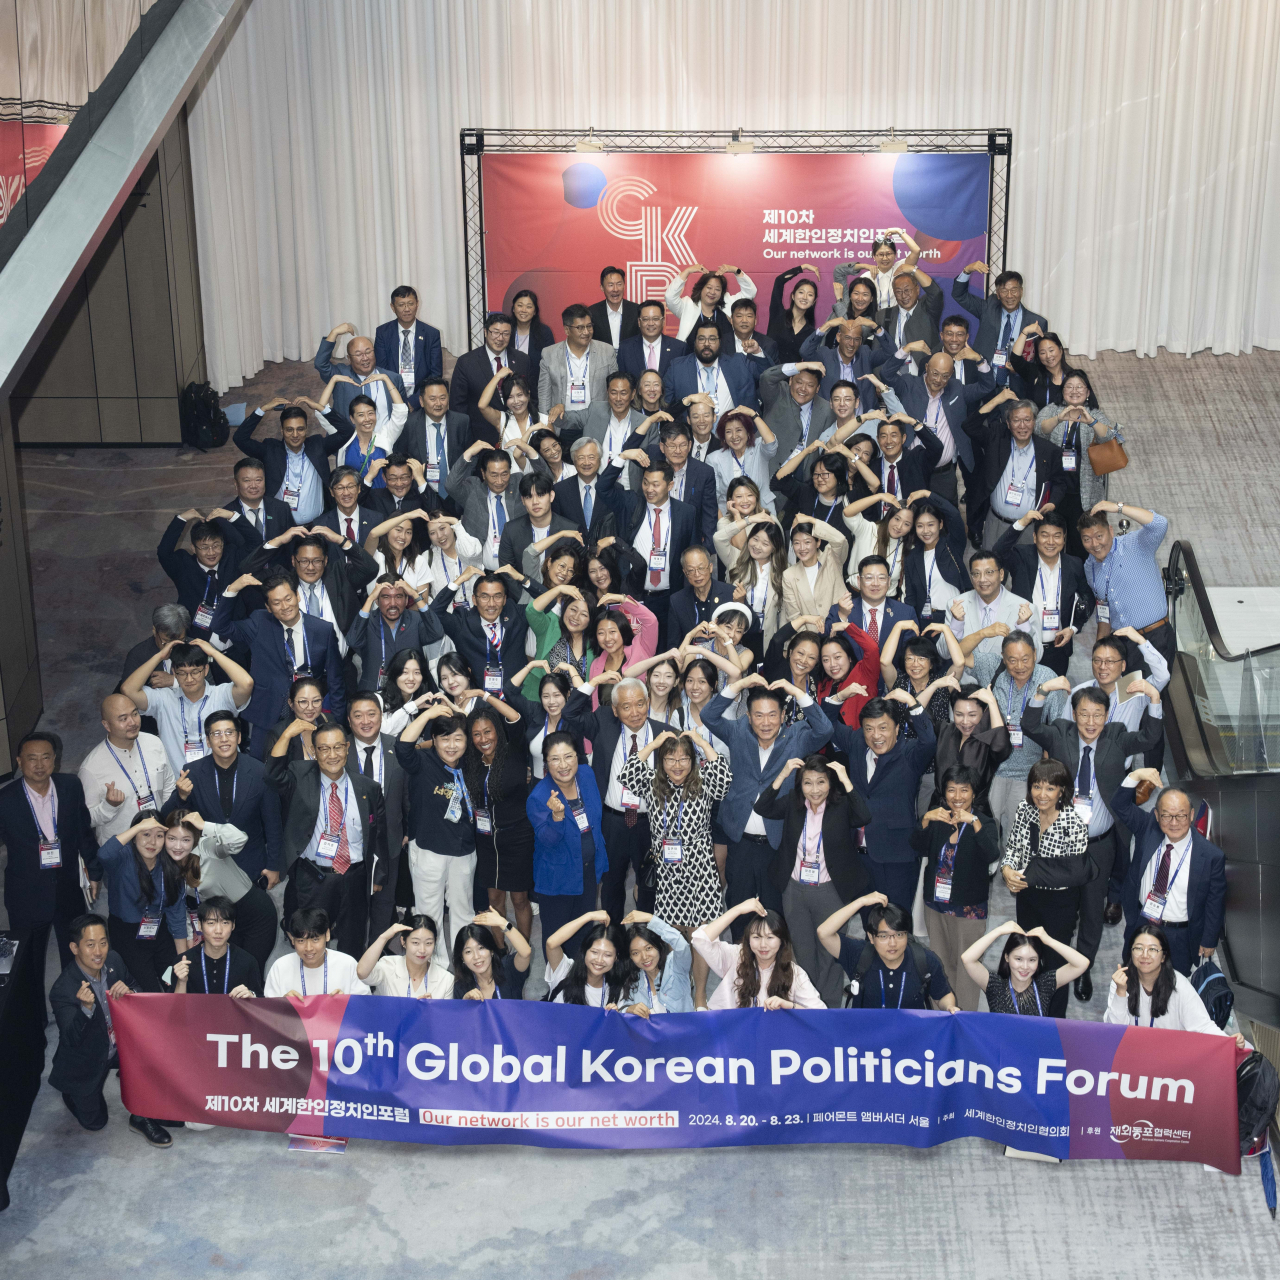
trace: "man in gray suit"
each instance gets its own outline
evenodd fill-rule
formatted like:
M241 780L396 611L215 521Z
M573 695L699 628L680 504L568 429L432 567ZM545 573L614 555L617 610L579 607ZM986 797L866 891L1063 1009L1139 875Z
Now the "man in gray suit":
M993 367L995 380L999 386L1011 386L1020 398L1026 398L1028 388L1009 367L1008 352L1024 329L1033 324L1039 324L1042 333L1049 330L1049 320L1023 306L1023 277L1017 271L1004 271L996 276L987 297L983 300L974 296L969 291L970 274L977 273L990 277L990 269L984 262L978 261L967 265L955 279L952 288L952 298L965 310L979 319L979 328L972 345Z
M877 340L878 349L905 359L904 351L908 344L924 342L928 349L911 355L919 372L932 354L936 354L942 347L939 329L944 303L941 287L918 268L913 272L904 272L895 277L892 284L896 305L887 310L881 336Z
M538 389L538 403L548 415L556 405L567 411L584 410L592 403L605 397L608 376L617 369L616 349L608 342L593 340L594 325L588 309L580 304L572 304L561 313L567 340L545 348L541 358Z
M499 552L507 522L524 514L519 501L519 484L525 473L512 470L510 457L506 451L494 448L482 439L471 444L453 466L446 481L449 494L462 512L461 521L465 530L482 543L484 568L492 571L500 567ZM549 475L545 462L539 457L533 457L530 462L534 470Z
M993 550L975 551L970 561L969 571L973 589L955 598L949 608L951 628L964 654L990 653L1000 656L1005 635L1028 624L1033 614L1032 604L1004 587L1004 572ZM1043 650L1039 626L1027 631L1034 643L1036 661L1040 660ZM939 652L945 656L949 653L944 641L939 639Z
M792 365L776 365L764 370L759 379L759 394L765 421L777 439L778 449L769 466L771 475L795 453L821 437L836 421L829 401L817 396L821 375L814 367L799 367Z
M383 719L381 704L375 694L364 691L353 696L348 705L348 721L354 736L347 761L347 772L352 778L362 777L378 783L382 788L385 806L387 846L387 878L381 890L375 892L370 884L370 937L377 937L388 928L394 918L396 892L402 848L407 841L408 794L403 770L395 756L395 738L381 732Z
M392 403L384 384L370 380L380 374L385 374L404 402L412 388L406 390L397 370L378 367L373 342L366 337L357 335L353 324L345 322L334 327L320 343L313 364L320 377L327 381L337 374L346 374L353 382L339 382L333 387L332 410L339 423L349 421L351 400L357 395L364 394L372 398L378 413L377 443L390 452L400 432L390 422ZM344 335L351 335L346 352L349 363L334 361L332 357L336 343Z
M628 447L626 442L633 433L642 429L646 420L640 411L632 407L634 382L630 375L620 370L615 370L607 376L605 397L593 400L584 410L571 410L560 415L553 411L549 416L550 423L561 422L560 435L563 447L571 448L578 438L592 438L600 447L601 455L600 470L604 469ZM638 492L640 480L638 464L630 463L621 480L622 486Z

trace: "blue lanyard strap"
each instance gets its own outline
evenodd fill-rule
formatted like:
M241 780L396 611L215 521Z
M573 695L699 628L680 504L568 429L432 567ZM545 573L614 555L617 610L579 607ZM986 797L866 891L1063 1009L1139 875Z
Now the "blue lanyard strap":
M1024 688L1021 706L1019 713L1019 724L1025 712L1026 706L1034 686L1034 681L1029 677ZM1012 707L1015 689L1013 678L1009 677L1009 695L1005 715L1007 724L1012 722Z
M1035 997L1039 1016L1044 1017L1044 1012L1039 990L1034 976L1030 985ZM1021 1013L1016 992L1010 979L1008 984L1014 1013L1019 1014Z
M472 817L473 811L469 793L464 781L461 769L454 767L449 770L455 782L459 789L466 808L469 820Z
M197 724L197 739L191 739L188 734L186 718L186 709L188 700L183 692L179 691L179 697L184 746L187 742L202 739L202 727L204 719L204 709L210 696L207 692L201 701L199 710L196 714ZM139 753L141 759L141 747Z
M299 958L301 993L304 998L306 995L306 990L305 975L306 967L300 956ZM327 994L327 972L328 968L327 951L324 960L323 983L323 990L322 994Z
M141 804L141 794L138 789L129 771L108 740L106 744L109 751L132 788ZM148 794L154 799L154 792L151 784L142 746L140 742L137 748L140 762L142 766Z
M1062 586L1062 578L1063 578L1061 561L1059 559L1057 589L1057 607L1060 613L1061 606ZM1038 567L1038 576L1040 589L1042 598L1047 606L1047 592L1044 584L1043 571L1043 563Z
M906 975L905 966L905 956L904 959L904 964L900 969L901 976L900 991L896 1008L901 1009L905 991L905 979ZM882 997L882 1007L887 1007L887 1000L883 968L880 968L879 973ZM868 941L867 945L871 945Z

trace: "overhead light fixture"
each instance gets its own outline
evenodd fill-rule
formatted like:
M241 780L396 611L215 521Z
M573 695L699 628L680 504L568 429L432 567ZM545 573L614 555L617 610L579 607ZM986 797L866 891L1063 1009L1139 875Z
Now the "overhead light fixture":
M742 140L742 129L737 129L732 132L730 141L726 143L725 151L730 155L751 154L754 150L754 143L749 140Z
M604 143L595 137L593 127L586 138L581 138L575 142L575 151L579 153L598 153L604 150Z
M879 146L880 153L903 153L908 152L910 148L908 142L895 136L891 126L890 136L882 140Z

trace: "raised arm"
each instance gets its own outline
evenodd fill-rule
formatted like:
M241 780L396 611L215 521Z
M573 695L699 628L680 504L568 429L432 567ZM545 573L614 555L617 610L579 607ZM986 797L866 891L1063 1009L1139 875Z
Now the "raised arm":
M586 913L564 925L553 933L547 940L545 945L546 955L546 968L553 971L563 960L563 947L579 930L591 923L610 924L609 914L601 909Z
M857 899L836 911L819 925L816 932L819 940L826 951L838 959L841 947L841 936L844 927L852 917L866 907L874 905L888 905L888 898L882 893L872 892Z

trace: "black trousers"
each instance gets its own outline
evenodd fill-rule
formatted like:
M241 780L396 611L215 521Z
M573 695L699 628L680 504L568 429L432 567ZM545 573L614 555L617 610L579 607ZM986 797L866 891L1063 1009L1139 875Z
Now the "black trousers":
M139 923L124 920L114 915L109 916L108 927L111 948L117 952L136 981L140 991L151 993L164 993L166 989L161 980L161 975L175 963L178 957L174 941L164 920L160 922L156 937L142 940L137 937Z
M1107 902L1108 888L1115 856L1116 841L1114 829L1089 841L1088 852L1099 874L1081 889L1080 916L1076 948L1092 962L1097 954L1104 928L1103 914Z
M645 590L640 602L654 614L658 625L658 642L656 652L661 652L669 646L666 637L670 606L671 594L670 590L656 591Z
M1040 663L1058 675L1066 675L1073 650L1072 642L1057 648L1047 641L1044 646Z
M781 914L783 909L782 892L775 885L770 875L770 865L776 852L766 837L744 834L740 840L729 842L726 861L727 905L734 906L751 898L758 898L762 905ZM746 917L739 917L731 926L733 940L740 943L746 924Z
M265 981L269 958L276 945L279 927L275 905L267 893L255 885L249 889L236 904L236 919L233 942L256 959Z
M1070 945L1075 930L1081 895L1081 889L1052 890L1027 888L1015 895L1016 920L1024 932L1041 925L1053 939ZM1057 989L1049 1007L1049 1016L1062 1018L1066 1015L1070 986L1063 986Z
M354 863L341 875L331 869L321 869L308 860L299 857L291 868L284 901L284 921L286 929L294 911L303 908L317 907L325 910L329 916L331 933L340 951L359 959L367 948L367 930L369 914L366 861Z
M959 500L959 493L955 462L936 469L930 474L930 490L951 503L958 506Z
M110 1070L118 1064L115 1058L103 1066L95 1085L78 1092L63 1092L62 1097L67 1107L81 1127L89 1131L99 1131L108 1123L108 1109L104 1093L104 1084ZM115 942L113 937L112 944L114 950Z
M389 859L387 880L379 891L369 895L369 939L376 938L390 926L395 914L398 881L403 849L397 849Z
M25 915L16 903L8 908L10 931L32 930L30 944L35 955L40 992L45 993L45 974L49 933L53 932L57 953L57 966L60 971L70 960L70 922L86 911L83 896L77 888L67 893L60 884L52 918L46 916L32 917ZM46 999L46 1016L50 1012Z
M623 813L604 807L602 817L602 829L609 865L601 884L601 908L608 913L613 924L618 924L625 914L626 884L628 869L634 870L636 878L635 901L636 909L652 913L657 890L644 890L640 883L643 865L649 853L651 836L648 815L638 815L635 826L627 826Z

